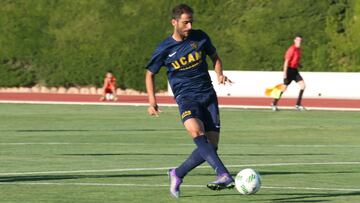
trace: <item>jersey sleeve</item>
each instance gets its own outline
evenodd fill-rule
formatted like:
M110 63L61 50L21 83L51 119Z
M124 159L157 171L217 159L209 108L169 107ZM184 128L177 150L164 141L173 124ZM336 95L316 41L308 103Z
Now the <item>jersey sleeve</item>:
M286 59L284 60L291 60L293 56L294 52L294 50L292 46L287 49L289 50L287 50L284 58Z
M204 49L206 54L210 56L214 55L216 53L216 49L213 45L209 36L204 32L203 32L206 39L205 45L205 49Z
M162 52L158 47L153 54L149 62L146 66L146 70L147 69L153 73L155 74L158 73L162 66L164 66L164 52Z

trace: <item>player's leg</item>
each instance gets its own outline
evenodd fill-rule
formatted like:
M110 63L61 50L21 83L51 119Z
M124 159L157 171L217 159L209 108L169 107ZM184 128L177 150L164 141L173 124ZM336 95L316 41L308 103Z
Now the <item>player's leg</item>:
M296 106L295 106L297 110L305 110L305 108L301 105L303 104L301 104L304 91L306 87L304 80L300 80L297 82L299 85L300 89L296 104Z
M274 98L273 102L271 103L271 107L272 111L278 111L278 103L281 98L283 94L287 89L288 86L291 82L292 81L284 80L283 89L280 94L279 97L280 98Z
M180 166L175 169L169 169L169 175L171 184L170 189L171 194L175 197L179 197L180 193L180 186L182 182L182 178L190 171L207 160L210 165L214 167L214 169L218 168L217 172L228 175L226 177L230 176L226 169L223 165L216 152L217 148L218 138L218 132L210 133L212 132L205 132L204 122L197 118L201 118L209 114L203 114L208 110L204 110L201 104L184 99L178 101L179 109L185 127L191 136L198 147L191 154ZM225 183L222 182L220 182L221 186L222 187L218 189L223 189L225 187L231 187L229 181ZM218 113L217 102L216 105L217 111L215 112L218 119ZM217 122L216 126L219 126L219 123ZM231 176L230 182L233 182Z
M173 197L179 197L180 195L180 186L183 180L187 173L197 166L205 162L205 160L200 154L198 148L196 148L190 155L179 167L171 169L168 172L170 180L170 192ZM183 123L187 120L191 118L197 117L198 113L198 104L191 101L191 99L183 98L178 99L177 103L178 103L179 108L179 112ZM204 128L203 127L198 127L197 129L193 129L190 131L201 131L199 130Z
M205 158L204 157L201 153L201 148L200 150L198 146L192 153L179 167L172 169L169 170L168 173L170 181L170 192L172 196L178 198L180 195L180 186L183 181L184 176L190 171L199 165L205 162ZM185 128L186 128L190 135L193 139L198 136L203 135L205 134L203 125L201 121L195 118L192 118L193 114L190 113L193 111L189 110L183 111L181 109L186 105L179 105L180 111L181 114L183 118L183 120L186 119L184 123ZM187 112L185 117L185 113L183 112Z
M219 141L219 132L213 131L209 131L204 134L207 136L209 143L211 143L215 149L216 150L217 150Z
M294 79L298 84L300 88L299 93L295 107L298 110L305 110L305 108L301 105L302 99L303 94L306 86L304 81L297 68L296 70L295 68Z
M203 115L202 119L204 123L204 127L206 132L207 137L210 143L214 146L216 155L218 156L217 151L217 149L220 137L220 117L217 98L216 94L215 93L209 97L208 104L206 109L203 113ZM227 188L232 188L234 187L234 183L233 179L228 171L226 172L228 173L223 173L219 174L219 172L217 178L214 182L207 184L207 187L213 190L219 190Z
M287 89L287 88L295 78L294 69L290 68L287 69L287 75L285 79L284 77L283 85L283 89L280 94L279 98L275 98L272 103L271 106L271 107L273 111L277 111L278 109L278 103L281 98L283 94Z
M218 156L215 149L212 144L210 144L206 136L205 135L203 122L198 119L194 118L190 118L184 122L184 125L187 130L195 143L197 145L199 152L203 159L204 159L209 163L219 176L223 176L224 174L229 175L229 173L222 162Z
M106 87L103 91L103 93L100 99L100 101L106 101L110 100L111 97L113 97L108 94L112 94L112 90L107 88Z
M176 175L181 178L184 178L187 174L188 173L195 168L205 162L205 159L201 156L198 148L196 148L190 155L180 166L175 169L176 171ZM195 129L191 129L194 131L195 131ZM198 133L201 134L202 132Z
M101 101L105 101L106 99L106 91L104 90L99 100Z
M230 174L230 173L226 174L217 175L217 179L213 182L208 183L207 186L210 189L215 190L219 190L227 188L229 189L234 187L234 184L233 179ZM217 154L218 145L220 136L220 133L216 131L210 131L206 133L209 141L214 147L216 149L215 152Z
M200 154L198 148L196 148L191 154L180 166L176 168L176 175L181 178L183 178L192 170L198 166L204 163L205 161ZM217 151L218 142L219 138L219 133L217 132L206 132L205 134L207 138L209 143L211 143L215 150Z
M112 95L113 95L112 99L113 101L117 101L118 99L116 92L116 88L112 88L111 91Z

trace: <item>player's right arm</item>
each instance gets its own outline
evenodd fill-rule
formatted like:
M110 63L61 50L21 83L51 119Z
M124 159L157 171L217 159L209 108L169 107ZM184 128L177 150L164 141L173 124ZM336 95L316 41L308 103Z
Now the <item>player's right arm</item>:
M149 104L148 111L149 115L154 116L158 116L160 112L157 103L155 93L155 74L148 70L146 71L145 80L146 88L148 96Z
M283 69L283 78L284 80L287 79L287 71L289 63L289 60L287 59L284 60Z
M283 74L284 84L287 79L287 72L289 65L289 63L293 56L294 52L293 46L289 47L285 54L283 68Z
M105 93L105 90L108 86L109 82L108 78L105 77L104 79L103 86L103 90Z
M105 89L106 91L107 82L107 78L104 78L104 82L102 90L104 90L101 92L103 92L100 98L100 101L104 101L105 99L106 92Z

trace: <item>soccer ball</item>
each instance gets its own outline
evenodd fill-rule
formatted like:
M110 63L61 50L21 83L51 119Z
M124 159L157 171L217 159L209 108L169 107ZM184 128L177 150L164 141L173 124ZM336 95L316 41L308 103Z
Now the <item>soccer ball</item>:
M236 188L240 193L245 195L254 194L260 189L261 185L261 178L259 173L253 169L249 168L248 168L240 171L235 178L235 186Z
M114 98L113 94L111 93L107 93L105 96L107 101L112 101Z

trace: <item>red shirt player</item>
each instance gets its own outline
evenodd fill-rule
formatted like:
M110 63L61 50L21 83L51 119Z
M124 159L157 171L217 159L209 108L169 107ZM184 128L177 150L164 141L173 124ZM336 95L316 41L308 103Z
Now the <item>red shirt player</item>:
M103 93L100 99L102 101L107 100L111 100L115 101L117 100L116 91L116 79L113 75L110 71L106 73L106 77L104 78L103 89Z
M274 111L278 111L277 104L280 99L282 94L286 91L287 87L293 80L297 82L300 86L300 90L298 98L295 107L298 110L305 110L305 108L301 105L302 97L303 94L305 89L305 83L303 79L298 70L298 67L302 65L300 65L301 53L301 49L300 49L302 38L301 36L296 36L294 40L294 44L288 48L285 54L285 58L283 68L284 89L281 93L280 98L274 100L272 104L272 110Z

